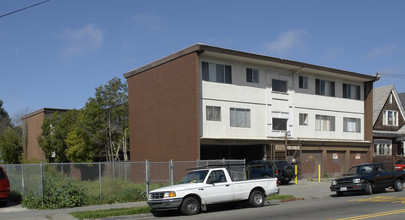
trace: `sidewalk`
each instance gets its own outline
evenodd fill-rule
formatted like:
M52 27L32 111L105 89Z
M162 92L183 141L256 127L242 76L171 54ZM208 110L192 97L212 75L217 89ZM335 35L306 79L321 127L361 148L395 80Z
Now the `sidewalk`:
M69 214L70 212L94 210L99 210L117 208L125 208L143 206L147 206L146 202L133 202L129 203L122 203L99 205L80 207L63 209L51 210L33 210L24 208L20 205L11 206L5 207L0 207L0 219L21 220L19 219L36 220L72 220L77 219ZM331 179L322 179L321 182L308 180L298 180L296 185L293 180L287 185L280 185L280 195L292 195L298 198L303 198L304 200L313 199L325 198L329 197L334 194L329 189Z
M99 205L79 207L62 209L48 210L50 209L42 210L36 210L28 209L24 208L20 205L5 207L0 208L0 218L1 220L5 219L9 220L22 220L20 219L29 220L71 220L78 219L69 214L71 212L81 211L102 210L116 208L126 208L143 206L147 206L146 202L132 202L130 203L120 203Z
M331 179L327 179L325 178L320 180L322 181L318 183L318 180L298 180L296 185L292 180L288 185L280 185L280 194L283 195L293 195L297 198L302 198L305 200L312 199L327 198L334 194L334 193L330 191Z

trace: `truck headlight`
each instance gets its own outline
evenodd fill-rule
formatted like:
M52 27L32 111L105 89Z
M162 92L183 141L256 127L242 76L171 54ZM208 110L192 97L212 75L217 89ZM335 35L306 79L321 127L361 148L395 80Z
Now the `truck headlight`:
M152 195L149 193L148 195L148 199L151 200L152 199Z
M164 198L175 197L176 195L177 194L173 191L169 192L165 192L164 194Z
M361 181L361 179L359 178L355 178L357 179L353 179L353 183L360 183Z
M337 181L336 180L332 180L332 185L337 185Z

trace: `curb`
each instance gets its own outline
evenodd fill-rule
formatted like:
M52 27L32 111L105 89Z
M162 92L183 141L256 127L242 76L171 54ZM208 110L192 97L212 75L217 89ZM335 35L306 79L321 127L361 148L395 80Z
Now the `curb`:
M281 202L286 202L297 201L304 200L304 198L293 198L289 199L285 199L279 201Z

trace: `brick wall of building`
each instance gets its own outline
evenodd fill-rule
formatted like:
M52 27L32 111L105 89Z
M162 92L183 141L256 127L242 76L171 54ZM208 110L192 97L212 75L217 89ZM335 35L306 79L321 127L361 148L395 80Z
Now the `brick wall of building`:
M130 123L130 141L131 161L141 161L147 159L151 161L163 161L167 162L169 158L179 161L195 160L199 159L200 149L200 124L198 68L198 57L197 53L191 53L134 75L128 78L129 105Z

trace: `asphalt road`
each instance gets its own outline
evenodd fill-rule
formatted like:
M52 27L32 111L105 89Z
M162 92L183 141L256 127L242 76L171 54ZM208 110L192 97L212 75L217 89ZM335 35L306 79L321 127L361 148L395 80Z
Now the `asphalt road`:
M352 194L341 197L337 197L334 195L317 199L313 199L290 202L272 202L263 207L257 208L252 208L247 205L228 205L209 207L208 211L192 216L182 216L176 212L169 212L163 213L157 217L152 215L136 216L126 216L107 218L104 220L149 219L176 219L187 220L191 219L206 220L218 219L225 220L258 220L271 219L282 220L323 219L346 220L358 219L389 220L405 219L405 192L398 192L389 191L378 193L370 196L359 194Z

